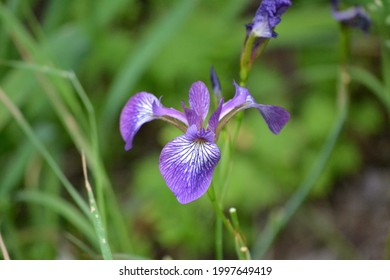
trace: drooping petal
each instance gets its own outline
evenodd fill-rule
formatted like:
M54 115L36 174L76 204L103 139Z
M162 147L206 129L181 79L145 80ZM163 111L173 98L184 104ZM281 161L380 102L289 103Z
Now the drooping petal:
M290 117L289 112L283 108L277 106L269 105L258 104L253 97L249 93L248 89L241 87L235 83L236 89L236 93L233 99L230 100L223 105L221 114L219 118L220 122L216 133L218 134L219 130L238 112L250 108L256 108L260 112L267 124L269 128L274 134L278 134L284 126L288 121Z
M206 86L202 81L199 81L192 84L189 93L189 104L191 109L195 111L200 118L204 121L208 113L210 102L210 97L209 92Z
M161 103L157 97L150 93L144 92L140 92L130 98L122 110L120 117L120 132L125 143L125 150L130 150L132 147L132 143L135 135L142 125L155 119L162 119L176 126L184 132L187 130L188 126L187 119L183 113L171 108L165 108Z
M178 137L167 144L162 150L159 163L160 171L168 186L174 194L180 203L185 204L195 200L202 196L207 190L211 182L214 170L220 159L220 152L218 146L213 142L214 134L210 131L202 129L198 130L195 125L192 125L185 134Z
M257 108L259 112L260 112L267 124L269 128L274 134L278 134L289 120L290 119L290 115L288 111L281 107L270 105L254 104L251 106L249 106L246 108L253 107Z
M156 118L153 113L153 104L159 104L158 98L152 94L145 92L140 92L130 98L123 109L120 116L120 132L122 137L125 142L125 150L130 150L132 147L133 138L143 124L151 121Z

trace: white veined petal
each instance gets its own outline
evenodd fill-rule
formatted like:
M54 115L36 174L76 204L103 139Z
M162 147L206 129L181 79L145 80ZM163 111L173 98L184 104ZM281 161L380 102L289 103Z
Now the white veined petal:
M174 194L180 203L185 204L197 199L203 195L207 190L211 182L214 170L220 159L220 152L218 146L212 142L200 137L194 141L192 136L185 134L176 138L167 144L163 149L160 156L160 171L168 186Z

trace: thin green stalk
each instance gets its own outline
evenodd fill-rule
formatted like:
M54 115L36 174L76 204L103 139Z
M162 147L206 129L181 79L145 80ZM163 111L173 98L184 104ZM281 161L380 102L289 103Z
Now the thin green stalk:
M102 162L99 156L99 152L98 133L94 108L87 95L85 91L74 72L67 72L67 78L71 81L83 104L87 111L90 131L90 137L92 153L92 158L89 159L90 164L93 166L94 174L96 179L97 193L98 204L102 214L102 218L103 224L106 224L106 215L104 199L104 187L106 184L104 183L108 181L104 168L102 166Z
M236 243L235 241L237 255L238 255L240 259L244 259L247 260L251 259L250 253L248 248L244 242L242 241L245 241L241 239L236 236ZM241 233L237 211L235 208L230 208L229 211L231 219L233 226L234 227L236 232Z
M385 105L387 105L388 112L390 115L390 39L385 38L383 42L382 43L382 68L384 83L385 87L385 91L384 93L386 101Z
M244 239L238 229L235 228L230 220L224 213L220 205L216 199L216 197L214 187L212 183L209 188L207 193L216 213L217 224L218 223L222 222L225 226L225 227L235 240L236 244L239 244L239 248L248 248L245 244ZM222 242L223 235L222 237L222 231L220 231L219 235L216 236L216 245L217 243ZM242 254L238 253L238 257L241 259L247 259L245 256L248 254ZM221 251L216 253L218 257L222 256L222 252ZM222 247L218 247L217 245L215 246L220 250L222 250Z
M35 191L19 191L15 197L17 202L21 201L40 205L47 209L51 209L51 212L60 214L63 219L68 221L71 224L87 239L95 246L97 246L97 239L91 224L88 219L91 217L82 215L78 209L73 205L62 198L58 196L41 192Z
M20 127L32 143L41 154L53 171L57 176L65 188L76 203L86 216L90 216L89 215L88 207L85 202L78 193L73 186L66 177L44 145L43 145L30 126L20 111L12 102L5 93L1 87L0 89L0 100L14 117Z
M222 226L220 225L224 224L228 229L229 225L229 222L224 215L216 199L215 192L213 184L211 184L207 192L209 198L213 206L216 213L215 232L215 245L216 253L215 251L216 259L218 260L222 260L223 258L223 233Z
M279 233L287 224L291 218L296 212L308 195L312 189L325 168L328 161L344 125L347 113L347 108L345 107L339 114L329 135L318 157L313 166L304 180L298 188L297 192L293 195L287 203L284 209L272 216L266 227L262 233L262 237L254 246L253 250L255 259L262 259Z
M259 259L263 258L279 233L287 224L307 197L324 170L328 162L332 152L341 133L347 117L349 104L349 94L348 89L350 81L350 77L346 65L349 59L349 30L342 26L341 27L342 34L341 43L341 50L339 78L337 91L338 105L338 115L321 151L309 172L295 193L288 201L284 208L270 217L261 237L255 244L253 250L254 254L254 258Z
M66 79L71 83L74 88L87 112L90 133L89 134L90 139L87 143L89 148L86 153L86 157L90 166L93 166L92 170L96 182L97 196L97 201L102 217L103 223L106 224L106 216L110 214L110 217L114 225L115 231L119 238L115 238L115 241L119 239L121 243L120 247L127 251L131 250L132 246L128 237L128 233L119 208L112 188L105 169L103 165L99 150L98 136L95 112L92 104L74 72L58 69L51 67L37 65L32 63L15 61L0 61L0 64L8 66L31 71L35 71L49 75ZM105 198L110 205L110 213L107 213L105 205Z
M91 186L88 179L87 167L85 157L82 153L82 163L83 171L85 182L85 186L88 194L90 207L90 212L91 218L93 222L96 234L97 235L102 255L105 260L112 260L112 255L110 247L107 238L105 229L97 206Z
M215 249L216 259L218 260L222 260L223 258L223 224L222 219L220 219L217 215L215 225Z
M386 94L386 89L382 82L377 77L367 70L363 68L354 66L348 66L348 73L350 74L351 78L353 81L361 84L368 88L371 92L371 93L375 95L378 100L383 103L383 104L386 108L390 116L390 102L388 102Z

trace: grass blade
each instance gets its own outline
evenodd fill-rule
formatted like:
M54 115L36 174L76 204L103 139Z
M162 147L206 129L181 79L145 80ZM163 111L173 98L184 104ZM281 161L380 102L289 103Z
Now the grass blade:
M85 185L88 195L89 199L91 219L92 219L97 237L98 237L100 248L102 255L105 260L112 260L112 255L111 250L109 246L107 238L101 217L94 196L91 186L88 179L87 167L85 157L82 153L82 162L83 172L85 180Z

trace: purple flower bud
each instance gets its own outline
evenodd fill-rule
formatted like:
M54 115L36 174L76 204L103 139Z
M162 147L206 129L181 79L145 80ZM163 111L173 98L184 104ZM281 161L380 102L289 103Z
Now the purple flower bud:
M260 5L251 23L246 25L246 30L247 34L245 40L244 46L241 55L241 63L240 75L241 81L246 81L248 77L248 74L256 58L261 54L270 38L274 38L278 35L274 30L277 24L279 24L281 20L281 16L291 5L291 0L263 0Z
M218 100L221 98L221 87L220 82L217 75L215 70L214 67L211 67L210 76L211 81L214 94L217 96Z
M339 1L337 0L333 0L331 1L332 7L332 14L335 19L340 22L344 25L354 28L360 29L365 32L368 32L371 24L371 21L369 16L366 12L363 7L359 6L358 5L341 11L339 9Z
M254 18L251 23L246 25L247 34L249 37L252 33L255 37L268 38L275 37L278 35L274 30L275 26L280 23L281 19L281 15L291 6L291 0L263 0L256 13Z

